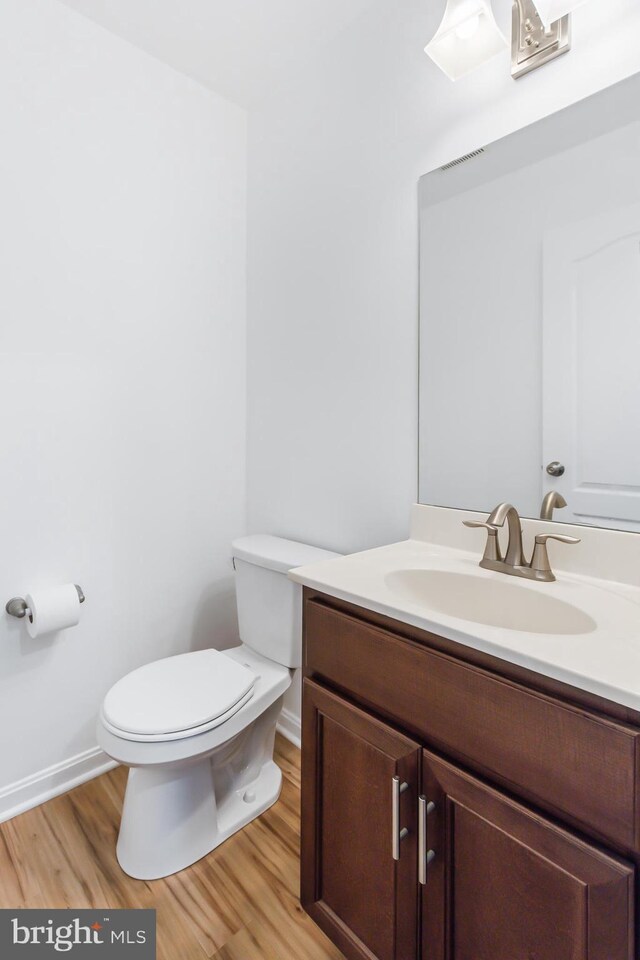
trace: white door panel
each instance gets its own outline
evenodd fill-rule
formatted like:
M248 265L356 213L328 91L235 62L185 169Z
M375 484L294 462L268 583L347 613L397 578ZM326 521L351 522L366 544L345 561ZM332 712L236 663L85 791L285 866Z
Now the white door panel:
M565 467L564 477L554 478L543 472L545 492L554 488L564 495L569 508L556 517L561 520L640 529L640 204L631 206L555 230L546 235L544 249L543 388L543 465L558 459Z

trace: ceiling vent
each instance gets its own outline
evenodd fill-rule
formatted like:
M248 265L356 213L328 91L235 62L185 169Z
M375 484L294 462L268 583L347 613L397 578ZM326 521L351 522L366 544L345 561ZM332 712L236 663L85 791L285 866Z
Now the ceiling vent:
M457 166L467 162L485 153L485 148L480 148L460 157L444 165L440 169L443 171L447 171Z

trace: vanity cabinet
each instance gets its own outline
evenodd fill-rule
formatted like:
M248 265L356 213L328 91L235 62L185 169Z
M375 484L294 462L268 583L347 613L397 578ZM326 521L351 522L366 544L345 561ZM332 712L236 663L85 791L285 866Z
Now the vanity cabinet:
M304 681L305 758L303 775L305 779L305 837L303 845L303 901L314 919L326 930L339 948L355 957L376 957L382 960L414 960L417 956L417 802L420 783L420 745L315 684ZM394 825L393 780L399 802ZM397 861L393 855L393 839L399 847ZM397 788L405 783L409 785L401 794Z
M627 960L632 955L630 921L633 909L633 867L583 840L426 750L423 755L423 794L435 807L427 819L427 849L434 853L428 868L422 898L422 957L426 960L512 960L518 958L541 960Z
M302 856L301 898L304 908L349 959L378 960L640 960L634 932L635 870L640 862L638 805L640 728L624 710L570 690L427 633L305 589L303 707Z

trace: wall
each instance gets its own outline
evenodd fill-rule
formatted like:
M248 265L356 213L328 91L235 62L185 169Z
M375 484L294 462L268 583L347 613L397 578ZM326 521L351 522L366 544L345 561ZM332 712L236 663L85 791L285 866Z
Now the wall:
M21 623L0 617L0 816L96 771L106 759L95 750L94 722L99 702L110 685L133 667L159 657L207 645L228 646L237 638L228 542L245 529L245 323L246 117L242 111L52 0L0 0L0 121L4 146L0 152L0 432L3 448L0 488L0 601L43 584L78 581L87 593L80 626L53 638L30 642Z
M440 21L445 2L377 0L348 30L309 61L306 71L264 109L251 115L249 147L248 460L249 527L342 551L354 551L407 537L409 510L417 491L418 264L417 181L426 171L640 70L640 51L635 40L640 26L640 7L635 0L593 0L574 15L574 51L517 83L510 78L508 52L457 84L451 84L422 52ZM494 7L505 32L509 32L511 0L495 0Z
M356 550L404 537L417 485L417 315L418 311L417 180L425 171L640 70L640 52L634 39L640 24L640 8L634 0L593 0L574 14L574 48L570 54L518 82L510 79L508 53L454 85L421 52L436 28L445 4L412 0L394 5L381 0L309 63L305 74L264 109L251 115L249 178L249 526L340 550ZM494 8L506 33L510 15L510 0L495 0Z

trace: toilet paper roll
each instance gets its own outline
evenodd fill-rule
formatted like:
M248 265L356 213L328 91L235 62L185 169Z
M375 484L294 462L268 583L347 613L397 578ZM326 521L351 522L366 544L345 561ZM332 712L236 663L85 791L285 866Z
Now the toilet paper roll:
M25 596L25 600L31 614L27 616L27 629L30 637L35 638L61 630L78 624L80 617L80 602L77 590L74 584L66 584L61 586L44 589Z

